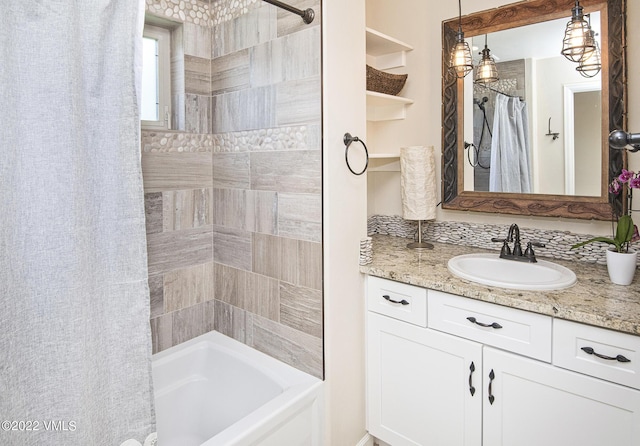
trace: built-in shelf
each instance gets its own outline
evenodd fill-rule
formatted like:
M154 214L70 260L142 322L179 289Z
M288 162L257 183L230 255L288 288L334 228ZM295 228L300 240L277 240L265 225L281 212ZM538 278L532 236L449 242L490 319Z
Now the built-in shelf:
M369 156L370 159L390 159L399 158L400 156L399 154L385 153L374 154L370 153Z
M376 92L368 91L366 92L367 100L367 121L380 121L404 119L406 116L406 107L411 104L413 104L413 100L404 97L394 96Z
M366 29L366 43L367 63L372 66L378 69L387 69L406 66L406 52L413 50L413 47L399 40L368 27Z

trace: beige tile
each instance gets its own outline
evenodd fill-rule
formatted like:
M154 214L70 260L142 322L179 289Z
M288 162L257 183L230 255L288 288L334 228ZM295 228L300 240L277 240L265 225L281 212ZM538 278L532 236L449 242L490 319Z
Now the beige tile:
M211 241L213 235L211 226L204 226L192 229L151 234L147 235L148 267L150 275L166 272L180 268L207 263L213 261L213 249Z
M142 168L145 193L158 192L170 190L185 189L207 188L212 186L211 153L194 153L172 152L166 153L142 152Z
M163 231L170 231L195 228L212 224L213 208L211 200L211 189L194 189L190 190L169 191L163 193Z
M322 338L322 291L296 286L284 282L280 282L280 322L285 325L319 338Z
M162 231L162 220L163 216L162 211L162 194L157 192L155 193L147 193L144 195L145 201L145 211L146 233L148 234L160 232Z
M280 315L279 308L280 304L278 280L254 273L246 272L238 277L244 282L239 283L238 292L243 303L242 307L252 313L269 319L275 321L279 321Z
M249 65L250 59L249 54L249 50L242 50L212 60L212 74L211 93L215 95L226 92L228 92L250 87L249 74Z
M211 59L211 46L212 40L211 29L206 26L201 26L188 22L184 22L182 27L183 29L183 43L184 55L193 56L205 59Z
M307 123L311 124L320 122L321 118L321 84L320 77L318 76L312 78L282 82L277 85L276 98L276 113L275 122L277 126L293 125Z
M213 329L214 321L213 307L213 302L206 302L176 311L172 313L173 317L172 324L172 344L176 345L192 339Z
M235 19L221 24L213 28L213 58L217 57L251 47L275 38L277 33L277 24L276 20L277 8L271 6L255 8Z
M232 267L218 263L214 263L214 294L216 299L237 307L243 308L243 303L240 299L238 289L239 275L245 272Z
M218 300L215 300L215 330L244 343L245 341L245 311L239 308Z
M240 269L251 271L252 263L252 252L251 233L243 230L228 228L221 226L215 226L213 233L213 253L215 262L222 263Z
M163 282L163 274L155 274L149 276L148 281L150 292L150 317L154 318L164 314L164 305Z
M265 234L253 233L252 242L252 272L277 279L281 277L281 252L280 245L281 238Z
M266 190L282 192L320 194L322 185L321 176L321 152L313 150L295 151L252 152L250 164L251 172L251 189L258 190Z
M247 230L260 233L273 234L277 234L278 200L278 193L270 191L252 191L247 191L247 202L246 225Z
M208 97L211 93L211 60L192 56L184 55L185 79L185 92L188 93Z
M284 38L283 53L279 60L282 65L282 70L285 81L298 80L320 76L321 72L321 66L320 62L321 50L320 27L309 27L301 31L289 35Z
M213 188L213 224L238 229L247 229L247 215L250 211L248 208L247 197L248 191L241 189L223 189Z
M317 290L322 290L322 245L318 243L303 241L298 241L298 256L299 264L297 285L299 285Z
M256 315L247 315L247 344L296 368L322 379L323 375L323 356L322 339L316 337Z
M185 93L184 97L185 119L185 126L184 131L192 133L203 134L211 132L212 100L211 96L207 95L202 95L190 93Z
M213 96L212 103L213 120L212 133L218 133L232 132L268 128L275 126L276 98L276 88L272 86L267 86L240 90Z
M219 188L223 189L228 188L249 189L251 184L250 177L250 154L247 152L239 153L213 153L213 177L212 181L215 188Z
M150 321L152 340L152 348L153 354L174 346L172 333L173 325L173 314L171 313L150 319Z
M186 308L213 299L214 295L213 261L206 264L170 271L164 274L164 302L165 312L170 312Z
M256 87L276 84L284 80L283 65L283 47L284 39L276 39L253 47L251 48L250 57L250 82L252 87Z
M280 279L287 282L295 284L298 283L298 278L299 274L298 271L300 266L299 257L298 240L279 237L280 243L280 261L281 265L280 270Z
M278 233L280 236L318 242L322 240L322 200L320 194L304 194L280 193L278 196Z

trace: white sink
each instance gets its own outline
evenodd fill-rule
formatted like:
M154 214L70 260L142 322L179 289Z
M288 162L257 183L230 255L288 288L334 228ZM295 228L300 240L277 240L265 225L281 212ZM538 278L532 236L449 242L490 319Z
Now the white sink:
M489 254L480 253L455 256L448 261L448 268L451 273L461 278L486 285L504 288L524 290L553 290L566 288L572 286L576 281L576 274L566 267L544 260L539 260L535 263L524 262L499 258L499 254Z

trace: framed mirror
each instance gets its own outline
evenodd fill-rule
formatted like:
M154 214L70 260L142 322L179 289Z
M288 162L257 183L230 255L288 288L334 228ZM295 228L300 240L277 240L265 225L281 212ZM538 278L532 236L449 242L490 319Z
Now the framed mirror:
M588 79L575 70L578 65L560 54L566 23L570 21L575 0L526 0L494 9L463 16L461 20L462 29L470 45L477 66L480 52L486 45L497 58L498 80L487 84L475 82L476 70L460 80L449 68L449 55L455 43L459 21L457 17L443 22L442 207L448 209L524 215L606 220L611 219L612 209L622 211L622 197L608 194L608 185L624 166L624 151L609 149L608 134L615 129L626 129L625 0L581 0L580 4L597 36L601 51L601 71ZM526 162L510 167L495 151L505 130L493 121L502 119L495 112L496 107L502 112L507 102L520 108L525 116L521 131ZM515 170L525 171L527 178L514 186L506 184L505 175Z

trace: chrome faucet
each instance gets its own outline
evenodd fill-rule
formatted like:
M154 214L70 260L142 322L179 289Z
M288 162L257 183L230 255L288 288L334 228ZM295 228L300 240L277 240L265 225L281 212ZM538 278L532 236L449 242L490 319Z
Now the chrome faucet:
M505 239L497 238L492 238L492 242L502 242L503 244L500 254L500 258L511 260L523 261L533 263L537 262L533 248L533 246L542 247L546 246L542 243L529 241L523 254L521 243L519 227L515 223L510 226L507 237ZM509 243L513 242L513 249L510 248Z

